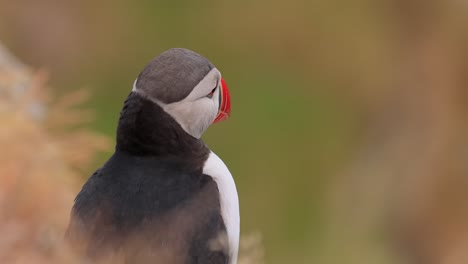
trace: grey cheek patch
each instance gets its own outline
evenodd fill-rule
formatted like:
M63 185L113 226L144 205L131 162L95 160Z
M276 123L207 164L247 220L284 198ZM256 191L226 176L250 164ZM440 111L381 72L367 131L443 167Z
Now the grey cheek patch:
M210 93L212 89L216 87L218 83L221 78L221 74L218 69L214 68L213 67L207 74L194 88L190 94L185 98L181 101L194 101L198 99L202 98Z
M196 138L200 138L203 133L211 124L215 118L220 104L218 103L220 90L218 89L214 94L218 97L210 99L205 96L218 86L221 78L221 73L216 68L212 67L196 84L185 97L175 102L168 103L155 96L155 91L158 87L144 87L144 83L142 83L139 76L133 83L132 91L160 106L189 134Z

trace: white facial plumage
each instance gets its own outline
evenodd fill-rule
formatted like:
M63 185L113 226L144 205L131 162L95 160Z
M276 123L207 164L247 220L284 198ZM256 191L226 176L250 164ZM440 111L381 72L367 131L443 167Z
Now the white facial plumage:
M132 90L159 105L171 116L176 120L187 133L196 138L200 138L204 132L214 121L217 115L219 107L219 100L221 85L221 73L216 68L212 68L208 73L193 89L184 99L177 102L166 104L145 94L136 87L137 80L135 80ZM207 96L214 90L214 92L211 96Z

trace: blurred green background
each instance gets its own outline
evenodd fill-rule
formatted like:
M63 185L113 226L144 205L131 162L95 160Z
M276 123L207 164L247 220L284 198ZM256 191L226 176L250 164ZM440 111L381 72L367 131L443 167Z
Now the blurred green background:
M382 0L278 1L111 1L1 0L0 5L0 40L28 65L49 70L52 88L59 94L84 87L92 92L91 106L97 115L92 128L114 138L120 109L137 75L152 58L171 47L184 47L202 54L211 60L222 73L230 89L232 98L232 115L228 121L212 126L202 138L226 162L236 180L241 204L241 229L243 234L259 231L262 235L266 263L395 263L389 244L396 239L399 245L418 244L418 240L392 237L394 225L386 223L402 214L398 209L403 195L397 195L399 186L419 186L405 184L403 175L427 174L405 171L413 164L427 164L439 158L417 161L426 143L457 137L451 134L421 135L457 113L461 120L466 116L461 102L449 99L439 102L437 98L465 98L463 76L466 68L461 59L466 53L466 23L468 1L386 1ZM441 147L433 151L443 156L451 151ZM94 166L99 166L111 152L102 155ZM450 131L458 129L453 122L448 125ZM425 253L431 249L414 249ZM89 174L93 171L92 167L85 170ZM420 184L426 178L417 178Z

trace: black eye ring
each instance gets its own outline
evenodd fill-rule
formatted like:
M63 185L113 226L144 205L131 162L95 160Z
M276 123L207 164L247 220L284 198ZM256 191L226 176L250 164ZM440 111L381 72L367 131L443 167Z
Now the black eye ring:
M216 87L212 89L212 90L206 97L210 98L211 99L212 98L214 93L218 87L217 85Z

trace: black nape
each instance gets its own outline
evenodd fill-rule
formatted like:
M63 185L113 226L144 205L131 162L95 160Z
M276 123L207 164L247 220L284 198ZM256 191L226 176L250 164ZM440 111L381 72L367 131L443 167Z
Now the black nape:
M193 137L184 131L182 127L168 114L158 105L134 92L132 92L125 101L120 116L117 132L117 139L116 150L126 152L138 156L178 156L182 157L186 160L190 160L195 162L206 159L209 150L202 140Z

